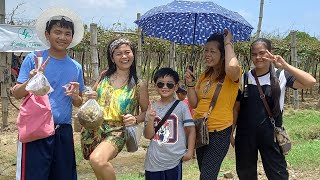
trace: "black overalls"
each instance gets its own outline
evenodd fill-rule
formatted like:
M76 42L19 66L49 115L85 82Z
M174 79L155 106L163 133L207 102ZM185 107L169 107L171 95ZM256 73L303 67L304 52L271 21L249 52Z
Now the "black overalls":
M284 156L274 138L274 129L266 111L262 100L260 99L260 95L257 86L252 84L248 84L246 93L241 93L237 99L240 101L240 110L237 121L237 125L235 142L236 160L236 169L240 180L257 180L257 170L258 150L259 150L266 175L269 180L287 180L288 176L287 165ZM262 85L263 92L265 93L266 99L271 110L273 106L271 96L271 89L270 85ZM282 113L276 118L276 126L282 126Z

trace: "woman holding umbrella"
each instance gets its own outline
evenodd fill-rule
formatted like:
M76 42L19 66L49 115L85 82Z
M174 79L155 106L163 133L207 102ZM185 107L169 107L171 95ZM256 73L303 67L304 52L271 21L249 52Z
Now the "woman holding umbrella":
M197 82L196 82L192 72L188 69L185 75L188 93L188 98L191 108L194 108L194 119L201 118L208 110L212 98L218 83L223 81L222 87L217 99L216 104L212 111L208 116L209 144L205 146L196 149L197 160L200 171L200 180L211 179L217 179L218 173L223 160L226 155L229 148L231 131L233 122L233 108L239 87L239 79L241 72L239 64L233 49L232 39L232 35L230 31L225 29L223 34L212 34L207 40L204 47L204 62L207 67L205 71L200 76Z

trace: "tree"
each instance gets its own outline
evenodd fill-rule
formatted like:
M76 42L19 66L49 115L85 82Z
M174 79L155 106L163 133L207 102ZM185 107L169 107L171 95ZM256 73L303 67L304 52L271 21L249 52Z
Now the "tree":
M14 8L13 9L11 12L11 13L8 14L9 18L7 19L9 19L7 23L12 25L16 25L21 23L15 22L14 23L14 19L13 21L15 15L16 15L19 8L25 4L27 3L23 2L21 3L20 3ZM23 12L25 12L24 10Z

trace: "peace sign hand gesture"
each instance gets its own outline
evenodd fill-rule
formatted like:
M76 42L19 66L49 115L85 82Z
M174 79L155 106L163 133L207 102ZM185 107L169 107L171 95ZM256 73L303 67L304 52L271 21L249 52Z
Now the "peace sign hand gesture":
M146 113L146 117L148 118L148 121L153 121L154 120L156 116L156 112L153 108L151 103L149 103Z
M261 57L265 60L272 62L275 66L276 68L285 69L287 66L288 65L286 61L279 55L274 55L270 52L267 50L266 49L267 55L267 57Z
M34 54L35 65L35 69L31 70L29 75L29 79L30 79L35 75L36 75L37 72L43 73L43 72L45 68L49 62L50 60L50 56L48 56L48 57L44 63L42 64L41 64L42 62L40 58L41 58L43 57L38 58L40 57L38 57L35 55ZM39 65L39 58L41 62L40 63Z

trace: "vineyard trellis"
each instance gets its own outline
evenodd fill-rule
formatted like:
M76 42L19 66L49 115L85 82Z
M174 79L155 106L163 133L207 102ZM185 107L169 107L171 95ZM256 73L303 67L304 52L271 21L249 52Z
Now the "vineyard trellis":
M137 71L140 71L141 77L151 82L151 78L156 70L157 70L161 67L173 67L178 73L182 79L185 69L188 64L192 64L195 68L195 72L197 77L204 68L202 60L202 46L196 46L192 55L192 49L191 45L175 45L165 40L149 37L143 37L142 52L142 59L141 66L137 66ZM316 79L320 80L320 72L318 67L320 56L320 41L304 32L297 32L297 45L296 45L298 60L297 67L313 75ZM97 32L98 42L97 46L98 54L99 72L107 68L106 52L106 47L109 41L114 38L120 36L126 36L133 42L138 42L138 36L136 31L132 30L131 32L127 33L116 32L98 27L98 34ZM80 61L84 67L86 83L90 84L92 76L92 69L90 57L90 34L87 28L83 41L76 47L72 51L73 56ZM278 54L284 57L288 63L293 65L293 61L291 57L291 38L289 33L287 36L282 38L274 35L269 35L265 38L272 39L275 54ZM250 57L250 47L252 41L235 43L235 50L243 70L246 71L250 69L251 62ZM313 88L306 90L301 90L301 99L303 102L305 93L314 94ZM319 83L317 93L320 93L320 85ZM175 54L172 56L172 49L175 49ZM290 97L291 91L286 97Z

